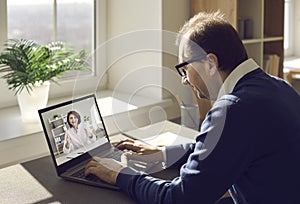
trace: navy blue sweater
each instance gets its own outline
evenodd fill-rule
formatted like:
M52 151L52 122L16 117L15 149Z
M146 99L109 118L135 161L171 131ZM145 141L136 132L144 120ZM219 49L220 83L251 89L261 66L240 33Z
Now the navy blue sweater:
M180 166L180 176L171 181L161 180L128 168L122 170L117 179L117 185L138 203L198 203L211 204L218 200L228 189L236 203L241 204L247 203L260 204L279 203L296 204L300 203L300 97L287 83L280 79L268 75L260 69L256 69L239 80L232 93L225 95L216 101L206 117L201 127L201 132L194 144L172 146L166 147L167 162L168 166Z

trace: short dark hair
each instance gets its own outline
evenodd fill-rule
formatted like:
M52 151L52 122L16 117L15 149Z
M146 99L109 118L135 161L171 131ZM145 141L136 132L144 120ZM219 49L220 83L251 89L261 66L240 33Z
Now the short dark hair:
M71 114L75 115L76 118L78 118L78 124L82 123L81 122L81 117L79 113L75 111L69 111L67 115L67 122L70 127L73 127L71 123L69 121L69 117Z
M197 14L193 17L186 23L179 32L178 41L183 35L188 34L190 40L195 43L199 46L207 53L213 53L218 57L218 61L220 69L226 70L230 71L239 65L239 64L248 59L248 56L245 48L237 32L231 24L225 19L224 14L219 11L209 13L205 12L201 12Z

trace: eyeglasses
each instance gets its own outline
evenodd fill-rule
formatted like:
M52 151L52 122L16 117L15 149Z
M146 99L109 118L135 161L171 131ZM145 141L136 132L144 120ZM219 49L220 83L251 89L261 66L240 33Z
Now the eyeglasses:
M196 61L202 62L200 61L207 59L207 57L206 59L207 55L203 56L199 56L194 58L187 61L185 61L177 65L175 65L175 69L176 68L178 72L181 77L185 77L187 76L186 71L185 65L186 66Z
M186 73L185 66L197 60L195 59L193 60L191 60L183 62L175 66L175 68L176 68L178 72L181 77L185 77L186 75Z
M186 61L184 62L183 62L175 66L175 68L176 68L178 72L181 77L185 77L186 75L186 73L185 66L191 63L187 61Z

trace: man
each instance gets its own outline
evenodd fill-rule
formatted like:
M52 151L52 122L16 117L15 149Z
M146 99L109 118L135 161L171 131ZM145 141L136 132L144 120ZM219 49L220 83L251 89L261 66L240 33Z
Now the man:
M252 203L258 204L277 203L300 203L299 189L300 179L300 97L287 83L280 79L267 75L252 59L248 59L245 49L234 28L225 20L220 12L213 13L200 13L188 21L180 31L179 61L182 63L176 66L185 84L189 84L195 90L199 97L207 98L215 101L201 127L201 131L194 144L172 146L161 148L141 144L131 140L122 141L117 147L121 149L132 149L133 153L127 153L128 157L139 155L155 155L157 160L165 160L168 167L173 166L181 166L179 177L169 181L154 178L144 173L138 172L113 160L99 158L90 162L86 168L86 174L93 173L109 183L117 185L132 198L139 203L187 203L191 202L204 203L214 203L229 189L232 198L237 204Z

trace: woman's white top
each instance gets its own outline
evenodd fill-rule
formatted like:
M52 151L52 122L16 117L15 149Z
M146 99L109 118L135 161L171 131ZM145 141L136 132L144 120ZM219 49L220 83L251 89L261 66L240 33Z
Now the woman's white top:
M88 145L96 141L96 136L92 132L84 123L80 123L77 130L74 128L73 127L66 131L65 140L63 147L63 151L66 155L67 154L74 150ZM70 144L68 149L66 146L66 142L67 134L70 138ZM90 133L88 134L92 135L90 139L87 133Z

